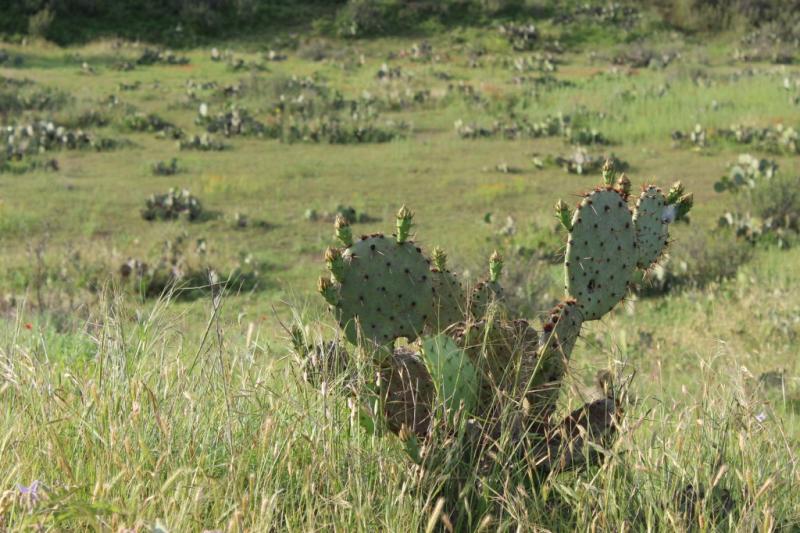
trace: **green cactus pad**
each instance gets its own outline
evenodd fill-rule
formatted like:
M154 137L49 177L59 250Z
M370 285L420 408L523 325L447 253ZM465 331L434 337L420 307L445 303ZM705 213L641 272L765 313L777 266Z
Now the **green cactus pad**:
M441 331L451 325L464 320L465 314L466 297L461 283L455 274L447 270L432 269L431 278L433 289L433 313L428 322L432 331Z
M585 197L579 205L574 214L565 256L565 287L568 295L576 300L585 320L599 319L624 298L629 280L636 263L634 236L631 212L622 194L611 188L600 188Z
M338 320L349 340L355 344L357 337L356 322L360 323L364 338L379 344L389 343L400 337L415 339L421 332L423 327L433 314L433 292L428 262L421 250L408 241L401 244L380 234L364 237L342 252L341 280L334 282L338 287L338 301L334 309Z
M583 321L582 314L577 303L573 300L568 300L559 304L550 312L549 319L544 324L536 359L535 365L523 367L522 372L527 387L526 395L528 415L531 420L543 422L548 418L555 408L562 380L571 354L580 332Z
M465 413L473 413L477 403L479 382L477 371L467 353L463 350L448 336L442 334L422 340L422 356L426 367L436 388L439 403L445 407L448 421L452 422L455 414L462 405Z
M666 204L666 199L660 188L649 186L642 192L637 201L635 210L632 219L635 230L637 266L643 269L647 269L658 260L667 244L668 240L668 226L663 217Z

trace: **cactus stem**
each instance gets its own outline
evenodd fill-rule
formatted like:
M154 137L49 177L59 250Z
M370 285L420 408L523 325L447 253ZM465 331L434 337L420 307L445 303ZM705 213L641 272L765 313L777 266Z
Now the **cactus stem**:
M346 248L352 246L353 242L352 230L349 223L341 214L337 214L334 225L337 239L338 238Z
M404 204L397 213L397 236L396 236L398 244L403 244L408 239L412 225L412 220L414 215Z
M336 281L341 282L343 278L344 270L344 263L341 252L337 249L329 247L325 253L325 259L327 267Z
M333 306L337 306L339 302L337 292L335 287L332 281L328 278L324 277L320 277L318 281L318 291L323 297L329 305Z
M489 272L489 278L491 282L496 283L498 280L502 271L503 266L503 262L502 258L496 250L495 250L490 257Z
M614 186L614 181L616 176L616 172L612 160L610 159L606 159L602 168L602 175L604 184L608 187Z
M685 217L689 212L693 206L693 193L689 193L681 196L677 202L676 220L679 220Z
M438 247L433 248L432 256L433 264L436 269L442 272L446 272L447 256L445 252L442 248Z
M563 227L568 231L572 231L572 226L571 222L572 214L567 204L563 200L559 200L555 205L556 215L560 222Z
M684 197L685 190L683 185L681 181L676 181L672 186L669 191L666 198L666 203L669 205L674 204L680 200L683 195Z

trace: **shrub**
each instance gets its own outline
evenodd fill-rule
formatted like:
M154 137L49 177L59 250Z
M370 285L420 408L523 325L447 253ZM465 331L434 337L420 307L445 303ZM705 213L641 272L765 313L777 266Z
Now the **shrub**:
M44 8L28 18L28 33L32 36L37 37L46 38L54 19L54 14L52 10L48 8Z
M751 259L753 252L752 247L743 245L731 230L714 230L713 236L705 231L693 232L691 238L681 239L674 243L672 251L651 269L643 281L636 286L636 292L643 296L653 296L688 288L699 288L734 277L741 266Z

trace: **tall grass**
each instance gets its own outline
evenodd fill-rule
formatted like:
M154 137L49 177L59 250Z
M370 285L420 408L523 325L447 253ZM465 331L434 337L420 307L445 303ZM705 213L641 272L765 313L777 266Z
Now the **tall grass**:
M538 479L528 465L508 463L491 474L452 486L459 466L452 461L413 466L394 436L369 436L360 429L345 400L328 387L319 392L303 382L292 358L265 344L256 327L242 328L222 317L227 300L218 294L208 305L207 329L199 335L186 336L167 298L137 317L114 294L106 294L103 316L87 322L71 341L23 318L3 328L0 343L0 526L13 530L37 527L47 530L87 529L144 531L157 525L169 531L223 530L228 531L407 531L448 529L498 531L535 530L686 530L691 529L770 530L800 526L800 474L795 437L785 431L780 416L719 360L731 356L723 352L686 354L700 359L699 390L685 393L669 390L659 374L639 378L646 393L626 404L621 434L605 464L588 471ZM36 481L39 487L33 495L27 489Z

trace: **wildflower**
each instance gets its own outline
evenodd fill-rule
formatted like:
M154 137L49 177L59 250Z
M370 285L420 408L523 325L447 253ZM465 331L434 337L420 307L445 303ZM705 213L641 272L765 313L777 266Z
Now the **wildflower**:
M39 492L40 484L39 480L34 480L29 487L24 486L17 483L17 488L19 491L21 496L27 500L31 504L35 504L40 498Z

